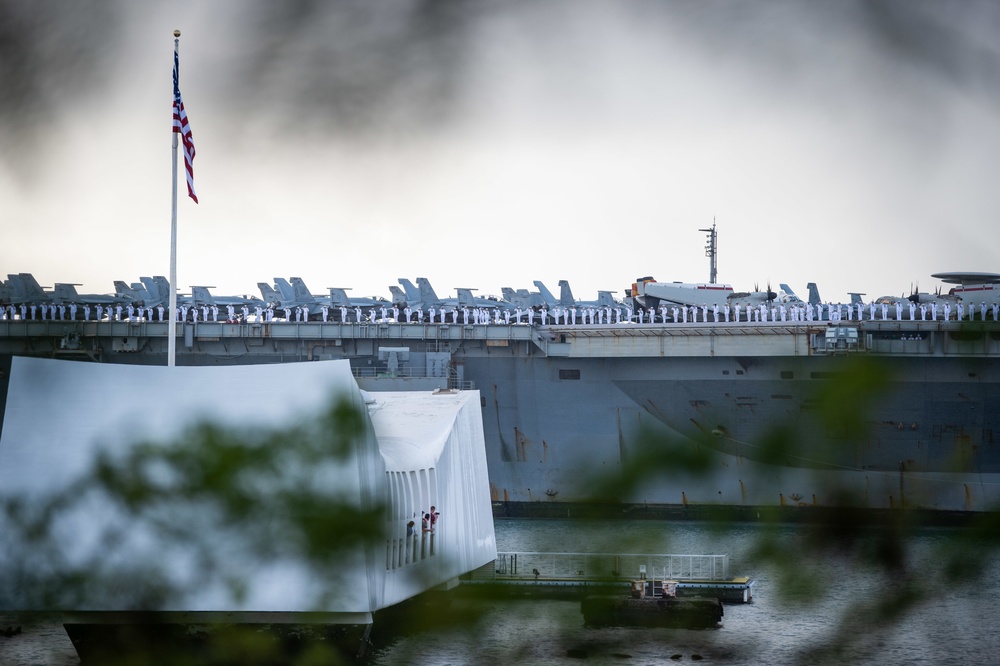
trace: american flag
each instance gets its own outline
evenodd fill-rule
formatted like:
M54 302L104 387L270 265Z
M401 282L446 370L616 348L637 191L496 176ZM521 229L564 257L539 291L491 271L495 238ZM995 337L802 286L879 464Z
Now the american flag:
M192 133L182 99L179 87L179 58L176 49L174 55L173 82L174 86L173 121L173 131L180 134L183 150L188 192L189 196L198 204L198 198L194 190L193 171L193 162L195 155L195 150Z

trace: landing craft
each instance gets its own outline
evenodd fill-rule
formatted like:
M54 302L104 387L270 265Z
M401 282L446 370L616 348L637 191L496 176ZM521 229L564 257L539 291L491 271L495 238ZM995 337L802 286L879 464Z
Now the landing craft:
M658 282L653 278L648 276L637 279L632 286L632 295L642 307L658 308L661 302L665 302L676 305L693 306L721 306L738 303L745 305L756 305L773 303L790 304L802 304L802 301L784 284L780 293L772 291L769 286L764 292L757 289L751 292L735 292L730 284L706 283Z
M631 296L643 308L658 308L662 301L673 305L696 306L706 305L710 307L716 305L720 307L727 303L729 298L734 292L732 286L728 284L704 283L658 282L651 276L638 278L632 286Z

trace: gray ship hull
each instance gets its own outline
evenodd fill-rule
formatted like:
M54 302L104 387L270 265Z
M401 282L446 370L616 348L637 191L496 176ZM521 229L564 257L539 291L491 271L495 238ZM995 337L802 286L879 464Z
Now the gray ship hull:
M205 322L179 325L177 364L218 365L309 361L328 358L350 358L362 389L426 389L444 385L480 389L492 499L498 503L527 503L539 509L597 502L633 505L744 507L851 505L873 509L909 507L941 511L987 511L1000 505L1000 454L993 439L1000 426L1000 330L991 321L971 327L941 322L865 322L832 334L827 324L586 326L557 327L315 323L259 325ZM100 362L166 364L166 323L0 321L0 351L6 354L44 355Z
M644 480L625 494L612 499L637 504L752 506L829 506L842 502L874 509L907 507L937 510L976 511L994 508L1000 497L993 482L1000 480L1000 451L992 438L1000 425L1000 388L994 379L971 380L966 362L953 359L909 359L875 365L889 376L873 392L842 396L833 410L826 403L830 379L809 379L815 372L825 377L844 365L839 358L808 359L797 363L765 358L748 363L730 358L707 359L632 359L540 360L529 363L467 362L467 371L487 397L484 416L494 501L524 502L581 502L610 499L594 495L594 471L615 475L638 464ZM666 446L697 446L709 451L707 466L696 473L672 465ZM789 366L804 379L779 379ZM644 458L668 470L641 470ZM566 371L579 371L580 380L558 380Z

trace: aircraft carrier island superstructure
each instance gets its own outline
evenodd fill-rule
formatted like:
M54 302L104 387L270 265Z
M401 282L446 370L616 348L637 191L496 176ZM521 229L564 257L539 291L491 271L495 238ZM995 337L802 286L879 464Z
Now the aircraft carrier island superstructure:
M573 503L601 501L620 506L722 507L830 506L841 502L873 509L913 508L978 513L1000 505L1000 328L995 321L891 320L557 325L436 323L277 321L267 323L177 322L177 365L304 363L326 359L348 359L361 387L368 390L449 387L479 389L481 395L491 494L495 509L571 510ZM8 368L12 354L106 363L167 364L168 323L156 321L68 321L0 320L0 360ZM644 471L645 460L657 472L621 493L601 489L594 479L603 472ZM701 472L673 468L665 440L675 441L677 455L698 451L708 454Z

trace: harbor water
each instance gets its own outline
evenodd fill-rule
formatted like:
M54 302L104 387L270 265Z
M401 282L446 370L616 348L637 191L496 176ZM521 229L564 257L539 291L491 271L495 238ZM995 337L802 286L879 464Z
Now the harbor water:
M721 526L706 523L646 521L502 520L496 524L499 551L728 554L730 575L748 575L756 579L752 604L727 604L721 629L584 628L579 601L524 597L482 602L486 606L472 625L441 627L401 636L377 652L375 663L386 666L403 663L435 664L512 663L549 664L611 663L647 664L686 663L766 665L785 664L994 664L1000 654L1000 635L994 630L1000 621L1000 559L983 556L967 563L981 574L974 584L957 583L896 618L891 605L870 616L864 610L887 598L906 581L919 587L923 578L940 580L946 555L961 536L960 529L921 529L904 538L904 553L887 557L896 563L891 570L869 564L879 556L883 536L873 527L856 540L833 537L819 553L802 543L815 543L817 530L800 525L765 526L757 523L731 523ZM769 543L784 565L766 564L759 552Z
M523 596L485 599L455 595L447 617L465 619L428 627L391 627L380 634L370 659L375 665L516 663L539 664L619 663L640 664L685 663L770 665L777 664L990 664L1000 655L1000 606L1000 559L986 551L949 559L966 534L962 528L924 528L906 535L900 552L886 553L886 536L875 527L850 536L830 535L822 548L815 547L818 531L803 525L768 526L758 523L669 522L645 520L497 520L498 551L729 554L729 575L748 575L757 580L751 604L727 604L720 629L584 628L578 600ZM58 620L44 619L24 624L22 635L0 639L0 665L75 666L79 661ZM890 601L902 585L920 587L925 583L934 592L903 612ZM0 630L21 618L10 613L0 613ZM954 571L956 562L963 562L968 571ZM889 567L872 565L873 560L892 563Z

